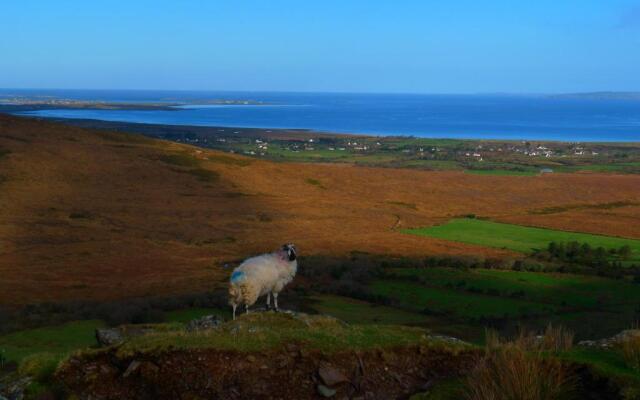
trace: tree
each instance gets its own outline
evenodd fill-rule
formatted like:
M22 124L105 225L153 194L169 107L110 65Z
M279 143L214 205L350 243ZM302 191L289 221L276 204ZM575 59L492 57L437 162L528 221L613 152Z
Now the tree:
M630 258L631 254L631 249L629 245L624 245L618 249L618 254L622 259L626 260Z

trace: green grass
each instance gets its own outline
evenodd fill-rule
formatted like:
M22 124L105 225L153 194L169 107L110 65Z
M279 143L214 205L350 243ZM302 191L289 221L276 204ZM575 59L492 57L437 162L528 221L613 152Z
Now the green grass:
M628 162L626 163L595 164L586 165L566 166L556 168L558 172L574 172L587 171L601 173L640 173L640 162Z
M164 154L159 157L159 160L165 163L172 165L184 167L197 167L201 164L198 159L190 155L186 154Z
M478 316L500 317L507 316L505 329L517 329L517 324L524 324L533 329L541 329L550 323L566 326L578 334L580 339L591 339L611 336L628 327L637 317L637 308L640 303L640 291L638 285L624 280L617 280L593 276L501 270L474 269L466 270L447 268L392 268L387 270L388 276L383 280L377 281L372 288L374 292L395 300L402 307L421 312L421 307L455 319L470 329L479 326ZM477 331L475 335L461 335L471 341L479 342ZM441 331L443 322L433 328Z
M631 246L632 252L632 260L640 260L640 240L636 240L589 234L569 232L550 229L528 227L474 219L454 219L443 225L430 227L404 230L405 233L473 244L483 246L507 249L529 254L535 249L542 249L547 247L551 241L564 242L576 241L582 243L587 243L593 247L601 246L607 249L617 249L625 245Z
M101 321L93 320L86 320L67 323L62 325L26 330L2 336L0 336L0 350L8 360L20 362L26 357L38 353L46 353L51 354L56 357L62 357L67 353L76 349L91 346L96 344L95 335L95 329L104 325Z
M600 374L614 379L619 382L629 383L635 385L640 386L640 374L628 367L619 351L615 350L594 349L577 347L560 355L561 358L573 362L589 365L596 372Z
M190 169L185 172L194 176L199 180L205 182L210 182L215 181L219 178L219 174L215 171L205 169L201 168L193 168L195 169Z
M405 311L390 307L375 305L367 302L334 295L321 295L310 298L312 301L311 308L322 314L329 315L350 323L359 324L383 324L406 325L424 325L430 321L429 317L422 314Z
M306 183L311 185L319 187L324 189L325 188L319 180L311 178L309 178L305 180Z
M386 201L387 204L395 205L414 210L416 210L418 209L416 204L414 203L409 203L397 201Z
M472 288L481 290L486 293L499 293L500 296L509 297L515 294L529 301L551 304L564 307L585 308L600 308L604 306L620 306L624 304L632 306L640 303L640 291L638 285L623 281L591 276L568 274L559 274L479 269L465 271L451 268L399 268L388 271L395 276L408 279L415 278L424 284L430 286L461 291L467 291Z
M378 280L371 283L369 287L376 294L395 299L408 309L418 311L428 310L428 312L465 320L478 320L482 317L487 318L516 318L525 316L550 314L556 312L558 308L553 305L515 299L464 292L434 287L429 287L412 282L389 280Z
M240 316L236 321L229 321L216 330L204 332L195 332L173 331L150 334L132 339L118 348L118 356L123 357L142 352L156 352L171 349L211 349L247 352L264 351L280 347L286 343L299 343L308 348L326 352L361 350L420 344L430 345L425 330L418 328L378 325L348 325L329 317L321 316L304 316L296 317L281 313L254 313Z
M465 384L461 379L448 379L443 381L437 382L428 392L412 395L409 400L457 400L464 398Z
M230 316L229 310L224 310L212 308L190 308L188 309L165 312L165 321L169 323L186 323L192 320L197 319L209 315L216 315L221 317L226 318Z
M534 171L527 171L500 169L468 169L464 172L477 175L486 175L509 176L534 176L539 174Z

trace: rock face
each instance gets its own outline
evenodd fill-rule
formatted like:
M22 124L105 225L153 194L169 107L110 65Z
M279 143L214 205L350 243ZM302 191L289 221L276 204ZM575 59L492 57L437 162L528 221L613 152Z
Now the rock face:
M32 377L19 377L16 375L11 375L0 381L0 400L20 400L24 399L26 389L32 381Z
M118 344L124 341L124 338L119 328L105 328L103 329L96 329L95 335L97 341L100 346L105 347L113 345Z
M202 330L215 329L219 327L224 321L216 315L208 315L201 318L190 321L186 326L186 331L198 331Z
M334 386L341 383L349 381L348 379L341 371L330 365L327 365L319 367L318 374L326 386Z
M633 337L640 337L640 329L633 329L629 330L625 330L611 337L598 340L586 340L578 342L578 346L591 347L599 347L604 349L608 349L619 345L623 342Z
M123 325L123 326L112 328L108 328L96 329L95 335L98 343L101 347L106 347L120 344L131 338L143 335L158 330L151 325Z

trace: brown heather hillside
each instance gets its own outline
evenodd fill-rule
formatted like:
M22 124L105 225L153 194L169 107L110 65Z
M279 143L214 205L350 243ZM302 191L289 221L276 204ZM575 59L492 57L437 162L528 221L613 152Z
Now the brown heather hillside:
M579 204L595 205L615 202L640 203L640 175L555 174L536 177L482 176L453 172L436 172L330 164L273 163L132 135L88 130L45 121L0 115L0 200L0 304L17 304L70 299L105 299L199 291L222 284L228 273L221 264L272 249L284 242L295 242L303 254L347 254L352 251L397 254L483 254L487 256L503 256L511 253L404 234L398 228L425 226L470 213L501 220L640 238L640 207L631 205L614 208L571 209L558 214L531 214L531 210Z

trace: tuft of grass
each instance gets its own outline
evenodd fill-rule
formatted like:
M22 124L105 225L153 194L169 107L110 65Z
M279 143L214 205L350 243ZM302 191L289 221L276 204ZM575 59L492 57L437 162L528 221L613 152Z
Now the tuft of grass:
M306 183L311 185L316 186L322 189L326 189L326 188L319 180L311 178L309 178L305 180Z
M159 160L165 163L172 165L186 167L199 167L200 164L198 159L190 155L186 154L166 154L159 156Z
M237 158L225 155L216 154L216 155L207 155L208 162L209 161L222 164L238 166L247 166L251 164L253 160L246 158Z
M574 335L572 332L561 326L554 326L550 323L546 329L543 336L542 335L541 346L542 350L558 353L564 351L569 351L573 347L574 341Z
M74 219L89 219L93 216L92 215L89 211L76 211L69 214L69 218Z
M119 143L149 144L153 143L156 141L141 134L135 134L116 132L101 131L97 131L96 134L102 138L108 141Z
M623 357L627 365L632 369L640 373L640 336L632 336L623 341L620 346Z
M468 169L464 172L477 175L484 175L507 176L533 176L537 175L537 172L528 170L527 171L519 170L497 169Z
M386 203L388 204L395 205L407 208L414 210L417 210L417 205L413 203L407 203L399 201L387 201Z
M571 204L563 206L548 207L537 209L529 210L529 214L540 215L544 215L551 214L560 213L573 210L586 210L590 209L599 210L607 210L624 207L631 206L635 206L640 205L640 203L632 201L618 201L614 202L591 204Z
M573 346L574 336L572 332L561 326L555 326L549 324L542 335L538 336L531 332L521 330L515 338L509 341L501 338L496 330L487 330L485 336L485 346L490 349L495 349L506 346L512 345L527 351L551 353L557 354L571 350Z
M201 168L194 168L196 169L192 169L185 171L185 172L194 176L199 180L205 182L211 182L215 181L219 178L219 174L215 171L213 171Z
M60 354L58 354L47 352L42 352L30 355L24 358L19 364L18 371L20 375L33 377L38 382L44 383L50 381L53 376L62 357Z
M571 397L576 385L575 376L558 358L545 356L545 346L550 344L530 334L522 333L514 341L504 341L494 332L487 332L485 355L468 376L465 397L469 400L507 400L520 399L533 400L566 399ZM545 335L555 339L558 334L564 338L565 331L559 329L548 329ZM556 343L550 340L552 349L556 347Z

